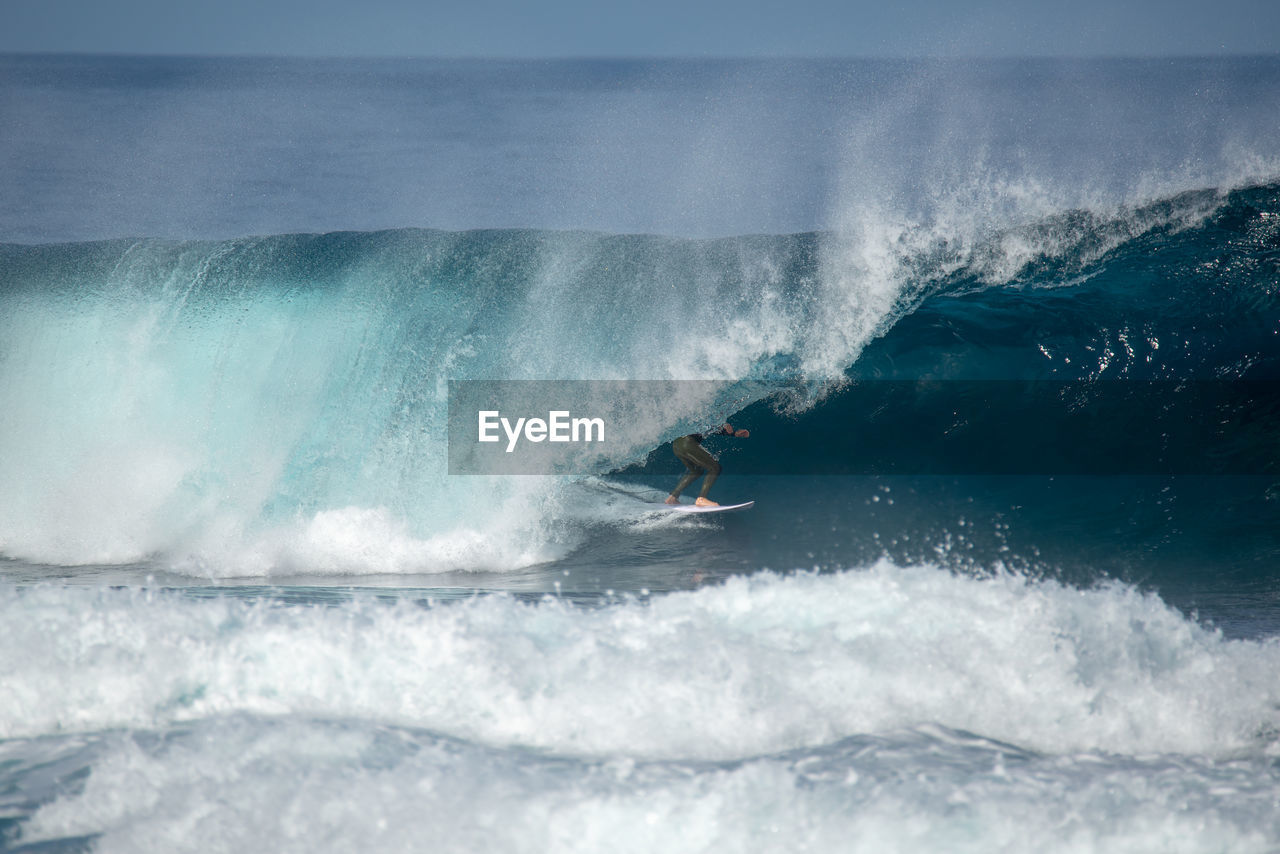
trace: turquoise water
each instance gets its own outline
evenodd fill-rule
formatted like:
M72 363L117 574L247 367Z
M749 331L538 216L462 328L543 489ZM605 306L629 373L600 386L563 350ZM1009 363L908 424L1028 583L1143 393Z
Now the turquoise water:
M1273 60L896 63L482 63L11 57L0 60L0 89L17 132L0 140L0 491L0 847L9 850L483 850L1272 851L1278 844L1280 475L1275 447L1280 341L1280 64ZM608 452L574 475L511 477L448 474L448 383L461 380L717 380L718 396L632 412ZM752 431L750 440L708 439L726 467L712 498L757 501L750 513L683 519L655 510L680 473L670 440L724 419Z

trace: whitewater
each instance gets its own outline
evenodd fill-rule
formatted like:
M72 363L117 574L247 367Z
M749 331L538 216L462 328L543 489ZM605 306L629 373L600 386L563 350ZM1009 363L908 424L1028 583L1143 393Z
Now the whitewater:
M0 57L0 187L0 807L0 851L1050 851L1271 852L1280 848L1280 99L1280 63L1273 58L1072 61L526 62ZM459 385L504 381L606 418L610 442L537 475L459 473L449 448ZM660 504L682 472L671 440L730 421L752 437L705 440L726 468L711 497L757 502L748 512L700 519L663 513Z

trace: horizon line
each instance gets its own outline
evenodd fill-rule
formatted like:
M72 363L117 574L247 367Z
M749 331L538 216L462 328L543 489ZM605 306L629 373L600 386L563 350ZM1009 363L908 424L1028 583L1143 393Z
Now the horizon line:
M1239 52L1175 53L939 54L725 54L700 55L690 54L462 54L332 54L293 52L276 53L260 52L210 52L95 50L0 49L0 57L44 57L194 59L262 59L328 61L441 61L486 62L784 62L924 61L939 62L964 61L1107 61L1196 60L1232 59L1280 59L1280 48L1270 52L1243 51Z

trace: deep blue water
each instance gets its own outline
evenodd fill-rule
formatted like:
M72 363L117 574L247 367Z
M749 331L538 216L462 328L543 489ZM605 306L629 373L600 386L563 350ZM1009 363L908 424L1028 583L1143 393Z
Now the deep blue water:
M0 848L19 850L441 850L1050 850L1271 851L1280 845L1280 445L1280 59L888 62L453 62L5 57L0 70L0 611ZM449 475L448 383L469 380L717 380L718 396L632 410L604 454L570 476ZM753 511L717 518L675 518L657 507L680 473L670 441L728 419L752 437L706 440L726 468L711 497L756 500Z

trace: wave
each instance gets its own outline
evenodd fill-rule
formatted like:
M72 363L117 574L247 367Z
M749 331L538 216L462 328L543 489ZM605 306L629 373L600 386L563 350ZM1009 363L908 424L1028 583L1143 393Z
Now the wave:
M32 805L15 804L14 821L30 810L14 850L185 851L269 849L282 852L324 852L374 844L379 851L415 852L427 838L437 851L588 852L626 840L627 850L685 852L720 850L768 852L874 850L895 854L931 849L978 854L1024 850L1122 852L1159 840L1162 851L1267 853L1276 847L1275 762L1265 757L1217 761L1185 756L1042 755L939 726L847 740L823 748L788 752L741 762L638 761L626 756L583 760L524 750L497 750L416 730L346 721L230 716L164 730L8 743L6 773Z
M254 602L168 592L65 586L0 590L0 609L9 641L0 650L0 756L6 808L0 827L11 847L147 851L255 847L312 852L374 841L381 850L416 850L427 837L441 850L598 850L602 839L627 838L645 850L848 850L851 841L882 850L1015 851L1033 839L1046 849L1131 850L1133 839L1176 839L1175 851L1270 850L1276 837L1277 641L1229 641L1133 588L1116 584L1084 591L1007 575L973 578L926 566L884 564L863 571L783 576L767 572L690 592L584 610L553 598L530 604L496 595L443 606L359 596L318 606L271 595Z
M538 231L402 231L274 236L215 242L132 241L0 247L0 483L0 554L29 561L69 565L153 560L199 574L240 575L505 569L558 558L577 545L564 479L449 477L444 443L448 381L459 379L715 379L735 389L733 409L710 413L676 406L634 426L609 465L633 463L705 418L738 416L754 402L784 393L791 413L810 412L818 431L835 431L848 414L822 405L852 380L872 378L1191 379L1272 380L1280 374L1274 335L1280 312L1275 285L1280 243L1280 184L1186 193L1141 207L1059 213L1014 227L983 223L964 230L870 211L840 232L692 240L652 236Z
M976 246L965 263L936 285L930 296L897 322L890 334L872 344L849 373L857 378L1125 380L1280 379L1280 354L1274 341L1279 311L1275 283L1280 267L1280 185L1269 185L1228 193L1192 192L1107 218L1080 210L1000 233Z
M1100 751L1131 755L1178 752L1224 758L1246 751L1277 750L1276 641L1234 641L1187 618L1154 597L1118 583L1083 591L1011 575L971 577L926 565L905 567L883 562L863 571L783 576L766 572L701 589L583 609L550 597L534 604L496 595L432 607L360 597L324 609L130 590L71 587L0 591L0 607L12 640L4 648L5 685L0 737L166 727L215 715L242 714L373 720L490 746L545 749L559 755L734 760L835 743L849 737L933 724L1044 752Z

